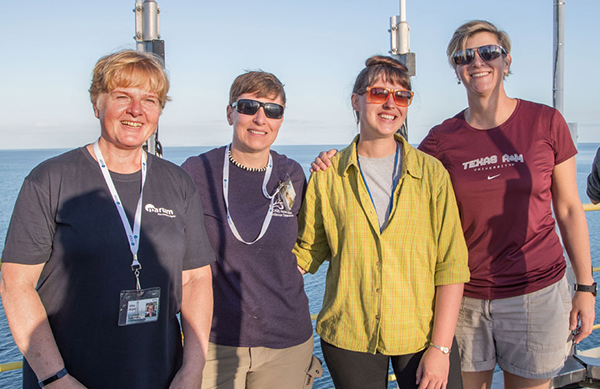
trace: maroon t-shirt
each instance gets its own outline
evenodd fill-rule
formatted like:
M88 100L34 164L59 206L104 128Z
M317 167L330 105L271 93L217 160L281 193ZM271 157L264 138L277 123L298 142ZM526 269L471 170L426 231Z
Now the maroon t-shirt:
M516 109L508 120L496 128L481 130L471 127L464 118L464 111L434 127L420 144L419 149L438 158L450 173L460 211L463 229L468 247L471 281L465 285L465 296L484 299L506 298L533 292L555 283L563 277L566 265L561 244L555 230L555 221L552 215L551 200L552 173L555 166L577 154L566 123L560 113L551 107L518 99Z

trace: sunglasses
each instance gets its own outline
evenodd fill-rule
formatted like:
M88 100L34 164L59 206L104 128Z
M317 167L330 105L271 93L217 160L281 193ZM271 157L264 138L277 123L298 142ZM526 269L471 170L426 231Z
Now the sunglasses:
M479 53L480 58L487 62L499 58L500 56L507 55L506 50L502 47L498 45L487 45L476 48L471 48L458 51L451 57L456 65L467 65L473 62L475 58L475 52Z
M281 119L283 115L284 111L284 107L278 104L274 103L265 103L254 100L246 99L241 99L230 105L237 110L237 112L241 113L245 115L255 115L258 111L260 107L263 107L264 112L267 118L276 119Z
M410 106L414 93L410 91L399 89L392 89L384 87L372 86L374 87L366 87L367 98L368 102L376 104L380 104L386 102L388 99L391 92L394 101L397 106L406 107Z

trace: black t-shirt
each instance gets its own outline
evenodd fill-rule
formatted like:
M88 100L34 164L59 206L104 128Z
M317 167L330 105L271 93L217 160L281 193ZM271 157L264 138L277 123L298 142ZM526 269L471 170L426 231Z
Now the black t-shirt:
M166 388L181 365L182 356L181 331L176 315L181 306L182 271L201 267L214 261L214 254L206 235L201 202L194 184L187 174L173 163L148 156L148 172L143 194L142 217L138 257L142 267L140 278L142 288L161 287L158 321L136 325L118 326L120 291L135 289L135 277L131 269L132 256L123 225L98 165L84 146L46 161L35 168L25 180L15 206L2 257L4 262L31 264L45 263L38 285L38 292L46 310L55 339L69 373L89 388ZM140 172L132 174L111 174L130 221L132 222L140 191L141 177ZM24 362L24 388L38 388L37 377Z
M196 157L191 157L182 165L190 174L198 187L204 207L206 230L217 255L217 261L211 265L213 277L214 310L210 341L216 344L239 347L264 347L280 349L302 344L313 335L307 297L304 290L303 278L297 268L297 260L292 251L298 235L297 217L305 190L306 179L300 164L271 150L273 170L266 188L269 194L273 194L280 183L291 180L296 196L292 210L286 210L280 196L276 197L273 206L273 217L263 237L251 246L237 240L228 224L223 192L223 168L225 148L221 147ZM247 242L253 242L259 234L269 208L270 200L263 195L262 188L265 172L253 172L242 169L229 162L229 206L230 214L241 237Z

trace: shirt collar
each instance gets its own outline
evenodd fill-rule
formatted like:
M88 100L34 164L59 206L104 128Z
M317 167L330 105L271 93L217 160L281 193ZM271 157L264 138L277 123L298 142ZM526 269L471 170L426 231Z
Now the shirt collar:
M394 134L395 139L402 144L402 162L401 179L407 174L416 179L422 179L421 159L416 157L418 152L399 134ZM360 169L358 164L357 143L360 135L357 135L349 146L341 151L340 164L343 168L343 175L347 176L349 168L353 165L358 173Z

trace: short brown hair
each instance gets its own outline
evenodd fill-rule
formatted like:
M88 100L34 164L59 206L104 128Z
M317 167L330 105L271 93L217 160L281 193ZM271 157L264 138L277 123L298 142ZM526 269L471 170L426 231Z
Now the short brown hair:
M276 76L270 73L259 70L257 71L249 71L236 77L230 89L229 105L233 104L238 99L240 95L247 93L251 94L255 94L259 97L264 97L272 99L276 99L280 97L284 107L286 103L286 97L283 84L281 82Z
M118 87L133 87L144 88L157 95L162 109L170 98L167 94L170 86L169 79L164 69L162 59L153 53L143 52L139 52L132 50L123 50L100 58L93 69L92 82L89 91L92 104L96 104L101 93L109 93Z
M393 84L400 85L408 90L411 90L411 82L407 67L392 57L376 55L367 59L365 62L366 67L360 72L356 79L353 90L353 93L360 94L364 93L367 87L372 86L376 81L380 77Z
M507 33L499 29L493 24L484 20L472 20L458 27L454 33L448 45L446 53L450 64L454 69L457 66L454 62L452 58L455 53L466 48L466 43L469 38L478 33L483 32L488 32L496 36L500 46L504 48L507 54L510 54L511 48L511 42Z

